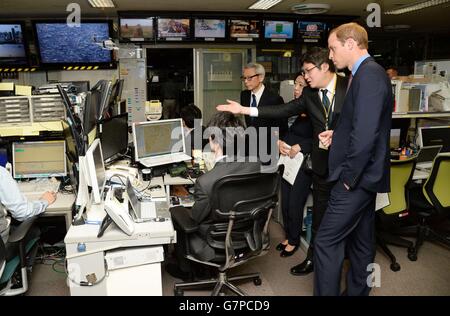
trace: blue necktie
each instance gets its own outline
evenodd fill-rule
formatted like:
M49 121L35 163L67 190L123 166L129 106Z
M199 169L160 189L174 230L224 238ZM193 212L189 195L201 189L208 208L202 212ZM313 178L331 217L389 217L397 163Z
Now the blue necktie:
M322 102L328 114L328 118L327 123L330 123L331 121L332 114L330 110L329 112L330 102L330 101L327 95L328 90L326 89L321 89L322 95Z
M257 107L257 103L255 94L252 94L252 98L251 107L255 107L255 108Z

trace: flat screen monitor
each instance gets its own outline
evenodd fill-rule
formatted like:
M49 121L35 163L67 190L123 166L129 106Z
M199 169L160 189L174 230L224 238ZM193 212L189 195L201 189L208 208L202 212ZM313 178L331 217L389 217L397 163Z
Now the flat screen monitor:
M154 33L153 18L152 17L148 18L120 18L120 35L121 39L133 41L143 41L150 40L154 39Z
M420 127L418 133L418 144L420 147L441 145L442 147L441 152L450 152L450 126L432 126L428 127Z
M135 160L138 161L147 166L154 166L168 164L181 161L189 160L191 157L187 154L184 133L181 119L170 119L172 120L167 120L133 123L132 127L133 131L133 140L135 148Z
M254 38L256 39L260 37L260 21L258 20L231 20L229 25L230 31L230 37L233 38Z
M177 38L190 38L190 19L178 19L162 18L158 18L157 21L158 39Z
M265 25L264 38L267 39L293 39L293 34L294 22L286 21L274 21L268 20L270 21L265 21Z
M86 152L85 156L86 160L87 177L86 177L88 185L92 188L92 201L95 205L101 203L101 199L104 188L106 181L105 169L104 164L102 149L101 143L99 139L95 139Z
M110 162L119 157L127 152L128 146L128 113L124 113L107 119L102 120L99 124L99 136L101 140L103 152L103 157L106 163Z
M5 66L16 66L26 65L28 64L24 38L22 24L18 23L4 24L6 23L0 23L0 65Z
M13 172L14 178L18 179L25 178L60 177L67 175L66 152L65 141L48 141L26 142L14 142L12 146Z
M112 63L112 51L108 50L103 47L103 41L110 39L110 22L82 22L79 27L70 27L67 23L49 22L35 22L35 28L40 56L40 60L43 65L71 65L75 64L88 65L106 65Z
M393 149L397 149L400 147L401 133L401 129L391 129L390 134L390 148Z
M78 162L78 146L75 140L76 136L77 137L67 120L63 120L61 121L62 123L63 133L66 145L66 155L70 162L74 163Z
M226 23L225 20L217 19L195 19L195 38L225 38L225 27Z

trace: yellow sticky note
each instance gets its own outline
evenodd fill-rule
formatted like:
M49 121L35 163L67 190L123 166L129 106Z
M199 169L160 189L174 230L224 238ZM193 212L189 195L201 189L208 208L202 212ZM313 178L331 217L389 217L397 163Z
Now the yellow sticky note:
M14 89L14 83L12 82L1 82L0 85L0 91L13 91Z
M31 96L32 92L32 88L31 86L21 85L16 85L15 89L15 93L16 95L27 96Z

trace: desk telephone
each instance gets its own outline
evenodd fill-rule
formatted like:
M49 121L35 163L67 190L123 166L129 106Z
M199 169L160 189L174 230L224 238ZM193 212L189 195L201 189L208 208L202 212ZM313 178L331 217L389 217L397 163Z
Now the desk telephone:
M113 222L125 233L131 236L134 232L135 227L134 223L128 211L127 205L120 203L116 196L116 192L112 193L110 189L105 199L105 208L107 215L103 220L101 225L97 236L98 238L102 237L107 227Z

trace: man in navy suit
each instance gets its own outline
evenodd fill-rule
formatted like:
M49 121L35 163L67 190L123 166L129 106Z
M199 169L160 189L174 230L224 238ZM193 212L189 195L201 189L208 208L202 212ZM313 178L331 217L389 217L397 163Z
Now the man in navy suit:
M330 58L338 69L348 68L352 73L348 89L337 126L334 131L325 131L318 135L323 147L330 146L329 163L329 181L335 181L330 197L328 206L316 236L314 258L315 268L314 295L340 295L341 273L345 252L350 260L350 268L347 275L346 295L369 295L372 268L375 252L374 225L376 193L389 191L390 153L389 146L392 106L392 92L390 82L384 70L368 53L368 36L366 30L355 22L342 25L331 31L328 40Z

